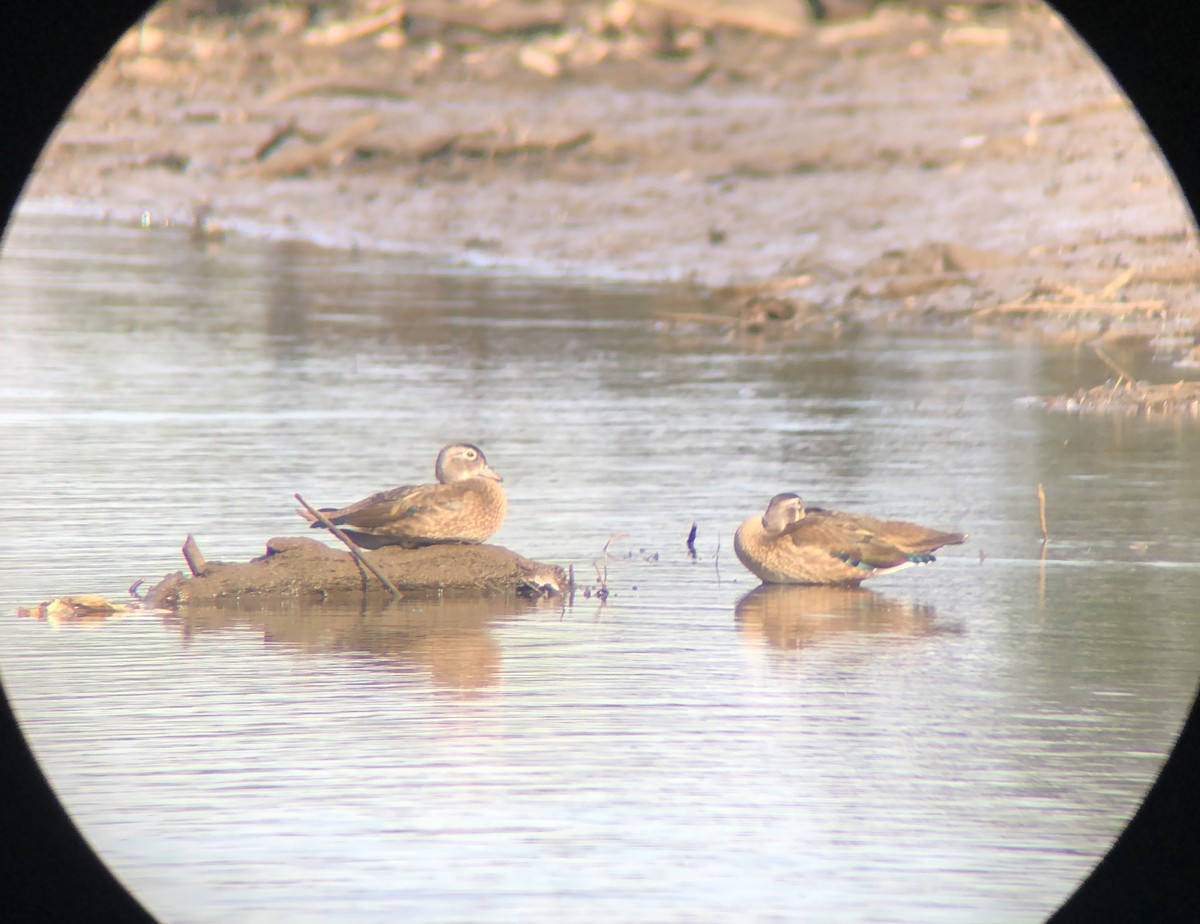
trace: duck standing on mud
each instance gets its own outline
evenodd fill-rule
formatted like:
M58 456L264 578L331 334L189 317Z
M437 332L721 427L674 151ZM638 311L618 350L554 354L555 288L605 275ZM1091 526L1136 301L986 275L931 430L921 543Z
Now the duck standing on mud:
M766 583L856 585L869 578L910 566L934 562L933 551L945 545L963 543L967 534L932 530L906 521L885 521L866 516L807 506L795 493L781 493L772 498L764 514L748 518L736 531L734 544L737 556L748 569Z
M500 475L489 466L481 450L473 444L459 443L446 446L439 451L435 466L436 483L396 487L373 495L343 508L321 508L321 512L359 547L370 549L393 545L410 548L449 543L481 543L493 536L505 520L507 500ZM313 515L303 509L296 511L316 528L323 528Z

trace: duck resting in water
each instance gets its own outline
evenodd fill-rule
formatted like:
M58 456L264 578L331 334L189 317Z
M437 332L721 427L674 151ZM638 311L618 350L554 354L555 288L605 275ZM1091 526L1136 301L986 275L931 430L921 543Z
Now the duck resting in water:
M483 543L501 527L506 515L507 501L500 475L489 466L481 450L472 444L460 443L446 446L439 451L435 466L436 483L398 487L377 493L343 508L321 508L321 512L358 546L371 550L391 544L409 548L448 543ZM298 513L311 523L311 528L322 528L320 522L308 511L299 508Z
M934 562L933 552L942 546L962 543L968 536L964 533L935 531L910 522L889 520L807 506L795 493L781 493L772 498L764 514L748 518L736 531L734 545L737 556L748 569L766 583L856 585L869 578L906 567Z

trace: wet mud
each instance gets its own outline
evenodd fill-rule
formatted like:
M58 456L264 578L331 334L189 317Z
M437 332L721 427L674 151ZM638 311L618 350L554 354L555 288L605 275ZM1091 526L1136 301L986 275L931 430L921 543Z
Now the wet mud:
M209 604L247 605L257 601L293 600L347 605L362 601L382 602L391 599L391 593L378 579L360 567L349 552L337 550L309 538L282 537L269 540L265 555L244 563L205 562L194 575L178 572L168 575L144 594L143 608L174 609L182 605ZM368 552L369 560L401 593L403 599L426 599L443 595L519 594L533 598L564 593L568 583L564 570L557 566L534 562L499 546L450 544L411 549L390 546Z
M1183 377L1200 338L1200 263L1187 207L1132 107L1096 60L1051 10L1026 4L905 5L829 4L834 18L816 23L793 2L499 2L450 4L420 1L390 8L247 6L231 17L169 4L124 37L84 91L46 152L27 193L38 208L84 211L147 228L187 224L201 247L241 234L303 238L335 246L411 253L530 272L675 283L693 287L697 309L656 318L661 329L710 338L824 336L861 325L937 325L1083 347L1119 345L1153 358L1162 380Z

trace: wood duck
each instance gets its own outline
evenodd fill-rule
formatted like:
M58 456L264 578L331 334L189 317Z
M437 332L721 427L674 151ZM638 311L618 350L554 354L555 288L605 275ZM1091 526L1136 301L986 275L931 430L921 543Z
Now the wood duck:
M369 549L390 545L412 548L445 543L483 543L502 526L507 510L507 498L501 483L503 479L488 464L481 450L472 444L461 443L446 446L439 451L435 467L436 483L396 487L373 495L343 508L320 508L323 514L358 546ZM311 528L323 528L307 510L296 511L311 523Z
M748 569L766 583L856 585L869 578L910 566L934 562L933 551L945 545L963 543L967 534L932 530L909 522L889 520L807 506L795 493L781 493L772 498L764 514L747 519L737 530L734 543L737 556Z

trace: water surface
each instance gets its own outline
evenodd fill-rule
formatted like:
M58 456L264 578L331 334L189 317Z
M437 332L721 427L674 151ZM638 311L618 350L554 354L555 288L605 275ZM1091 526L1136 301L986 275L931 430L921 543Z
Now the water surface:
M0 264L0 474L0 669L6 690L56 790L101 856L163 921L510 920L744 921L757 920L1007 921L1036 919L1057 906L1106 850L1160 768L1192 699L1200 637L1191 609L1200 589L1195 427L1050 417L1016 400L1102 381L1106 371L1093 357L956 337L859 335L783 343L729 340L654 327L654 310L695 308L686 293L471 273L290 244L195 243L182 231L145 231L26 217L10 232ZM534 606L505 598L363 612L297 607L132 615L94 625L57 627L15 617L16 606L78 591L123 598L130 582L182 568L178 548L191 532L210 561L260 555L267 537L300 534L292 493L329 505L430 476L436 448L457 438L480 442L509 489L510 516L495 541L530 557L572 566L585 585L605 579L611 595ZM757 587L732 554L733 528L789 488L813 501L972 533L933 566L877 579L863 592ZM1040 561L1036 485L1045 484L1052 541ZM683 542L696 523L696 559Z

